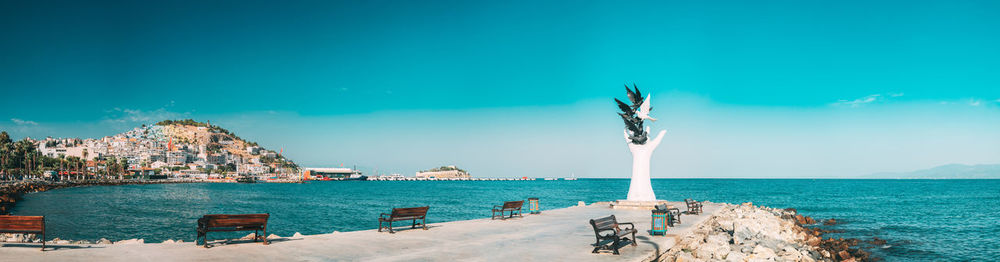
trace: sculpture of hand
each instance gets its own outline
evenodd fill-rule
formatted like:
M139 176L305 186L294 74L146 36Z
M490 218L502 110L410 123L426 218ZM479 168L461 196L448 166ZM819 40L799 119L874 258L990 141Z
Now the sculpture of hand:
M627 200L634 201L655 201L656 199L650 183L650 159L653 152L660 143L666 131L661 129L656 138L644 144L633 144L629 139L626 131L626 141L633 156L633 160L632 175Z

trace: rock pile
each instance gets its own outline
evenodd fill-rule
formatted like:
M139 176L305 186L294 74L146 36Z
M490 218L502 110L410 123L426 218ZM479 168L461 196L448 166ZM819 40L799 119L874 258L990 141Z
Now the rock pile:
M0 236L0 242L6 242L29 243L39 243L42 241L35 234L31 234L9 233L2 233Z
M801 225L817 223L814 219L799 214L793 209L779 209L764 207L756 207L749 203L738 205L726 204L723 209L696 229L679 239L677 244L660 257L658 261L839 261L871 261L870 254L863 250L850 248L858 244L858 239L822 239L823 230L804 227Z

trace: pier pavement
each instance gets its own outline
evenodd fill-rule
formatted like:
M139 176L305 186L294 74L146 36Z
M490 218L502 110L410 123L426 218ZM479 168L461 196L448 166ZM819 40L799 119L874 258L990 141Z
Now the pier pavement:
M650 236L650 211L635 209L611 209L607 202L544 211L540 214L525 214L523 218L503 220L478 219L428 224L429 230L402 228L394 234L369 230L277 238L266 246L248 241L235 240L226 242L218 241L215 246L206 249L191 242L147 244L50 244L46 252L39 251L36 244L4 243L0 250L0 260L11 259L18 261L512 261L651 261L672 247L680 237L691 231L719 210L722 204L706 203L702 215L682 215L680 225L669 229L666 236ZM627 246L620 248L621 255L591 253L596 238L588 219L606 216L615 214L620 222L634 222L638 231L638 247ZM684 210L684 202L671 202L671 204ZM372 225L378 224L373 216ZM434 216L432 207L429 216Z

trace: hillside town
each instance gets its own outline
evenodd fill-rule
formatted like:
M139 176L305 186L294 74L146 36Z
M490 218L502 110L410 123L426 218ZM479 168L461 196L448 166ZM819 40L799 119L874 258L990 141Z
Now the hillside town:
M116 135L93 139L63 138L26 139L11 143L8 136L2 148L5 157L0 165L3 169L0 173L9 176L15 175L41 179L135 178L154 179L187 179L233 181L241 178L255 180L299 180L299 166L281 155L281 151L270 150L242 139L231 132L218 126L187 119L178 121L167 120L151 125L144 125ZM20 161L8 161L15 158Z

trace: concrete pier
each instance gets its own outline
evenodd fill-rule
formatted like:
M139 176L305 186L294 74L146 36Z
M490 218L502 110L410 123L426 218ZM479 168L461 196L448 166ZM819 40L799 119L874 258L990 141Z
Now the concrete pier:
M550 210L534 215L525 213L524 217L504 220L479 219L429 224L429 230L401 228L396 234L368 230L272 239L272 243L266 246L248 241L218 242L214 247L206 249L191 242L179 243L145 244L84 245L50 244L46 252L39 251L36 244L4 243L0 250L0 257L15 258L19 261L414 261L512 261L651 261L674 245L678 237L688 233L720 209L721 204L706 203L703 215L681 215L682 224L669 229L666 236L650 236L650 210L614 209L607 202ZM634 222L638 231L638 247L626 246L620 249L621 255L591 253L595 239L589 219L605 216L615 214L620 222ZM683 210L684 202L669 202ZM372 217L372 225L376 225L376 218ZM429 216L434 216L432 208Z

